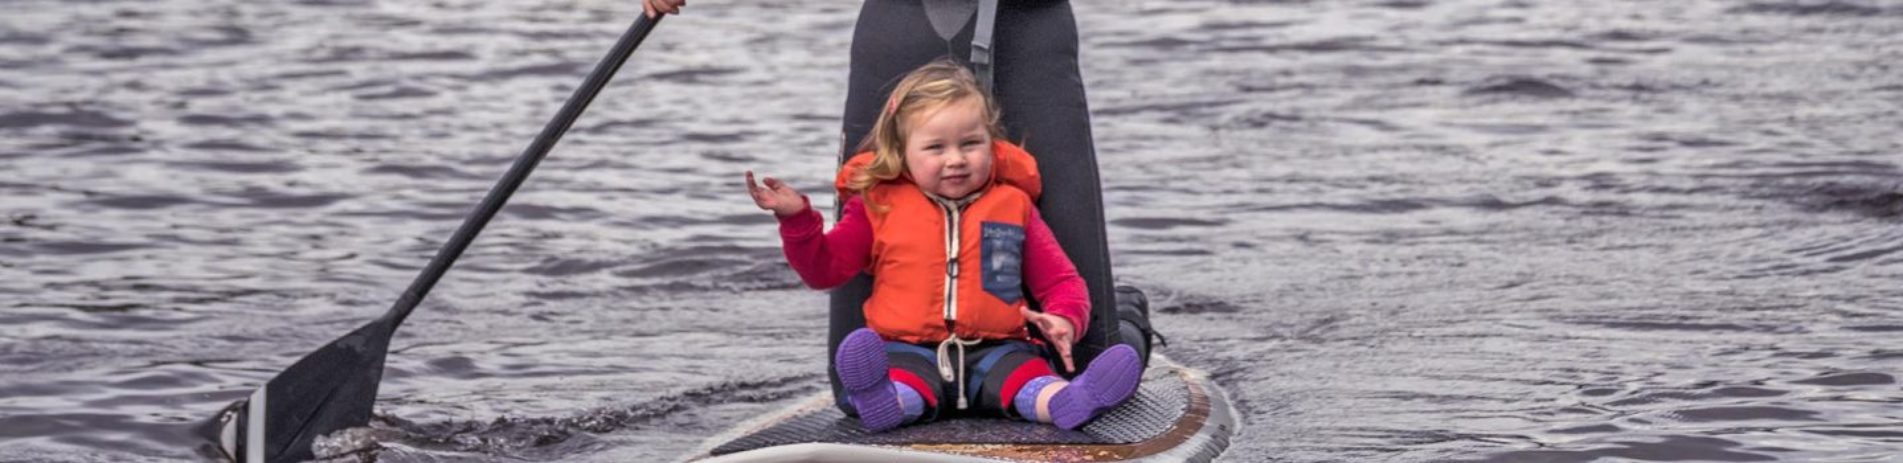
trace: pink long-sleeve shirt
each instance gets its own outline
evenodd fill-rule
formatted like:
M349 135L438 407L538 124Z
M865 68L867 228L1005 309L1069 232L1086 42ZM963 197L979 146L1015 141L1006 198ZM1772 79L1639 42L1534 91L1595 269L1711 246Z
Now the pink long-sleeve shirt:
M844 214L830 231L822 233L823 217L809 205L794 215L778 218L784 253L790 265L809 287L822 290L837 287L868 267L873 243L873 230L861 198L853 197L845 203ZM1089 321L1089 300L1085 283L1036 209L1032 208L1025 230L1022 275L1034 298L1041 303L1044 312L1061 316L1072 324L1076 339L1081 339Z

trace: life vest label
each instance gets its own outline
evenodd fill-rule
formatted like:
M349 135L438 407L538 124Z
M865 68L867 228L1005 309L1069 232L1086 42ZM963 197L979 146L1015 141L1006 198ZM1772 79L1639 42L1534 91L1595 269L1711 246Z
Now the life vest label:
M982 278L984 290L1008 304L1014 304L1023 299L1021 268L1025 232L1022 226L1007 223L993 222L983 222L981 230L983 271Z

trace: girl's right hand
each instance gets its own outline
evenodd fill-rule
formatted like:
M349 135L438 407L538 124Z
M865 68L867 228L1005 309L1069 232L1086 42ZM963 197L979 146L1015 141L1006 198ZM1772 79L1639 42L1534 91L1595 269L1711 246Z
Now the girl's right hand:
M800 212L807 207L804 196L800 193L780 180L770 177L764 179L765 186L756 183L753 172L749 170L746 174L746 179L750 194L758 207L762 209L771 211L778 217L789 217Z
M661 14L679 14L680 10L685 4L687 0L640 0L645 14L651 19L657 17Z
M1076 372L1072 352L1075 339L1075 331L1070 321L1058 315L1043 312L1033 311L1027 306L1020 306L1020 313L1029 322L1035 324L1052 343L1062 362L1066 372Z

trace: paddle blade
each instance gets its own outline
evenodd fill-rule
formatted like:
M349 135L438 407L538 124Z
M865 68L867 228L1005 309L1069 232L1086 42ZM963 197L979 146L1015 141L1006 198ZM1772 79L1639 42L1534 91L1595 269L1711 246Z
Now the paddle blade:
M199 433L218 444L212 453L237 462L283 462L304 461L314 458L310 444L319 436L343 429L367 425L375 400L394 323L385 318L380 318L307 355L259 388L247 399L234 403L199 429Z

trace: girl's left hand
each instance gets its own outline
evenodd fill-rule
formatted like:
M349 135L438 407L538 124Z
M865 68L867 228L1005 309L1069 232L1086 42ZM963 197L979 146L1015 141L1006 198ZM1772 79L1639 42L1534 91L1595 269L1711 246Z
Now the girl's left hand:
M1071 351L1075 335L1074 328L1069 320L1057 315L1033 311L1027 307L1021 307L1020 311L1026 320L1036 325L1053 344L1060 357L1067 372L1076 372Z

